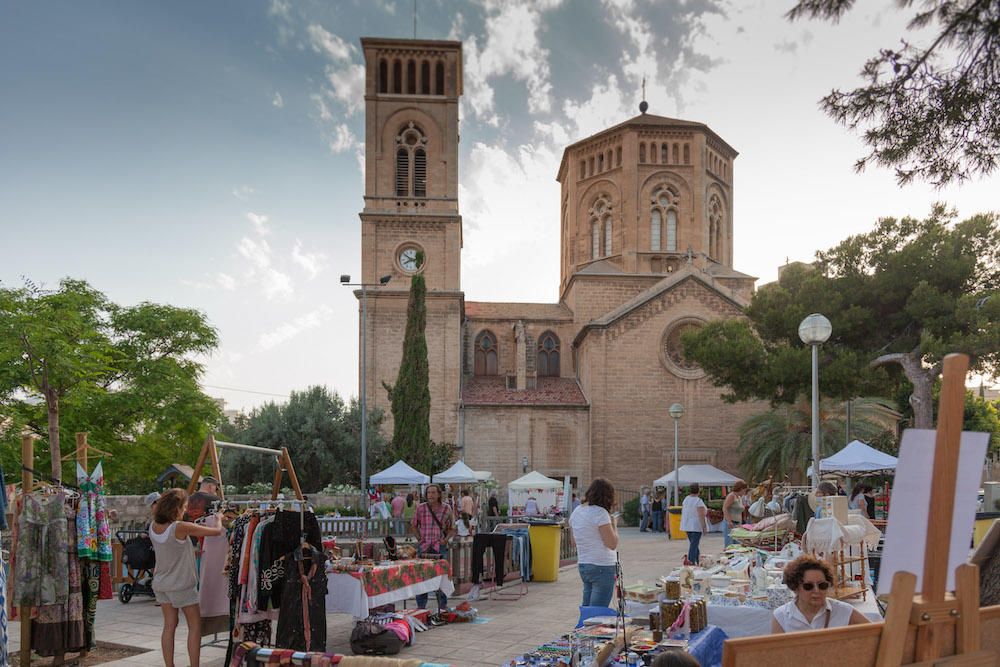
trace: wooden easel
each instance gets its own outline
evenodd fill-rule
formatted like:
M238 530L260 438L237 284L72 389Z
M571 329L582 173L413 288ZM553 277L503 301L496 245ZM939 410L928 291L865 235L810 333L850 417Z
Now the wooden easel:
M963 418L964 384L969 361L966 355L952 354L945 358L931 488L931 494L921 595L915 595L916 577L914 573L898 572L894 575L885 622L822 630L727 640L724 645L723 667L739 667L757 665L800 667L804 664L861 667L887 667L899 665L914 665L920 667L995 667L1000 664L1000 606L979 608L979 579L977 566L965 563L956 569L956 592L946 593L948 558Z
M224 499L221 470L219 465L218 448L223 447L256 452L275 457L276 465L273 482L271 498L276 500L280 490L283 477L286 471L298 501L304 499L287 447L283 447L279 450L227 442L216 441L213 434L209 434L202 448L187 489L189 495L194 492L202 475L203 468L207 460L211 463L213 475L219 482L219 490L220 498Z

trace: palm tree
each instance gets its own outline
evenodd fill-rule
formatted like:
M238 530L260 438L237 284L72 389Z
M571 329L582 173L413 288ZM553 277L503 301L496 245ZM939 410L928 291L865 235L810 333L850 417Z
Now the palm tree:
M784 405L746 419L740 428L739 450L742 454L741 467L749 479L781 478L787 475L803 475L811 457L811 403L803 400L791 405ZM896 410L894 402L883 398L861 398L851 401L850 433L852 437L868 443L877 448L895 444L895 433L886 418ZM846 403L824 399L820 404L820 457L829 456L843 447L847 430Z

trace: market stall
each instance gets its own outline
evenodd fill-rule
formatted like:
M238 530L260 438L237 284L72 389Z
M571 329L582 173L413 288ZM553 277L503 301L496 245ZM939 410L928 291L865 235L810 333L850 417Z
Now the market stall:
M509 514L513 516L526 515L540 515L544 516L555 514L562 505L563 482L547 477L536 471L532 471L508 484Z
M479 483L479 479L476 475L475 471L468 467L461 459L444 471L433 475L432 480L435 483L458 484L470 484Z
M653 487L663 487L672 488L675 483L682 487L695 483L705 487L718 486L731 486L741 479L710 465L704 464L681 465L679 469L667 473L653 482Z
M455 591L448 560L416 559L377 563L358 563L351 559L330 562L328 566L328 584L325 604L327 613L350 613L356 620L368 617L370 610L383 605L404 601L419 595L441 590L449 596Z
M854 440L834 455L820 460L819 467L820 473L838 473L849 475L869 474L895 471L898 462L898 458L884 452L877 450L858 440ZM810 467L809 473L810 477L812 472Z
M416 470L403 461L399 460L388 468L370 476L369 483L373 485L417 485L428 484L431 477Z

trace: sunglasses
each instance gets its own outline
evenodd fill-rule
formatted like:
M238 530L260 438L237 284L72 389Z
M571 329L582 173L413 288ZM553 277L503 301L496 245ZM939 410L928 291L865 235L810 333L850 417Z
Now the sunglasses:
M826 591L830 586L830 582L825 581L814 584L815 583L811 583L805 582L801 584L802 589L806 591L812 591L814 587L818 587L820 591Z

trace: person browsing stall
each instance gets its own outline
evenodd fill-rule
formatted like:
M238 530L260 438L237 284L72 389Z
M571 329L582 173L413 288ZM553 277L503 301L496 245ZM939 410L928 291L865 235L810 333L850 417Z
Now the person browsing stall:
M744 507L742 497L747 488L747 484L742 480L738 480L733 486L731 491L726 497L723 504L724 547L728 547L733 541L730 535L730 531L734 528L738 527L742 522Z
M834 582L833 572L830 566L824 561L808 555L802 555L786 565L784 572L784 582L795 595L795 599L775 609L772 616L771 625L771 633L782 633L840 627L850 625L868 623L868 619L850 604L827 597Z
M815 494L816 499L829 496L834 496L838 495L836 486L833 482L825 481L819 484L816 489ZM821 518L822 510L822 506L820 502L816 502L815 518Z
M455 535L455 521L451 507L441 502L442 495L440 487L434 483L426 487L426 501L417 506L412 523L412 528L417 533L419 553L433 558L448 559L450 543ZM436 593L439 611L446 609L448 597L439 589ZM428 595L424 593L416 596L417 607L422 609L426 608Z
M178 610L183 611L188 628L187 646L190 666L198 667L200 658L201 622L195 565L194 549L187 538L218 536L223 530L221 515L217 515L216 526L210 527L180 520L187 509L188 497L186 491L179 489L169 489L156 500L153 520L149 526L149 532L156 558L156 563L152 585L156 600L160 605L164 623L161 638L161 645L165 667L173 667L175 635L179 617Z
M595 478L591 483L584 497L584 503L572 512L569 521L578 554L578 569L583 585L582 606L596 606L609 607L613 594L617 559L615 551L619 543L617 527L617 516L613 517L610 512L614 502L614 488L605 478Z
M700 558L700 541L703 533L708 532L707 507L700 497L700 487L698 483L693 483L688 488L688 493L682 504L681 522L680 529L686 533L689 541L689 548L687 558L690 564L697 565Z

